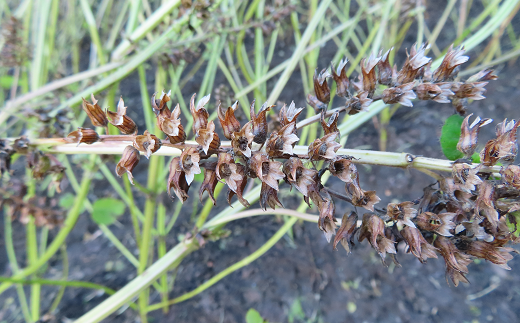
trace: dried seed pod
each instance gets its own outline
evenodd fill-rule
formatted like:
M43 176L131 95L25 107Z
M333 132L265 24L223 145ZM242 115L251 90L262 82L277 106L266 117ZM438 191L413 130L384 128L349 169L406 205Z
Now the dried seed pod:
M346 110L349 115L354 115L362 111L368 111L368 107L372 104L373 100L369 98L368 97L368 92L360 92L355 96L348 100L347 99L346 106Z
M483 87L489 83L487 82L477 82L469 83L453 82L451 86L451 91L454 92L454 97L460 99L464 99L481 100L486 98L482 94L487 90Z
M120 177L126 172L131 183L134 185L132 172L135 167L139 163L140 155L138 150L132 146L126 146L123 152L121 159L118 163L116 167L116 174Z
M207 154L211 150L215 151L219 149L220 145L220 139L218 135L215 131L215 126L213 121L208 121L206 128L202 128L197 131L195 138L196 142L202 146L203 151Z
M393 70L389 62L389 55L392 50L393 50L393 46L391 49L387 51L383 56L381 50L380 54L381 58L377 64L378 70L378 82L381 84L389 86L393 83Z
M335 207L332 199L329 193L325 190L318 191L312 192L311 197L312 200L316 205L319 211L319 215L318 228L323 231L326 239L329 244L331 239L336 231L336 219L334 215L335 211Z
M253 153L249 162L250 169L254 171L257 177L264 183L265 183L277 191L278 191L278 180L283 179L285 176L283 172L281 171L282 163L275 161L270 161L267 155L258 151Z
M478 170L479 172L479 167L472 168L469 164L463 163L453 163L452 174L455 184L458 184L459 189L469 193L475 189L475 185L478 185L482 183L482 180L477 176Z
M237 183L243 179L243 175L240 174L237 168L238 164L235 164L231 154L225 153L218 153L218 162L216 166L216 174L218 179L220 180L224 179L229 188L236 193L238 188Z
M328 169L333 176L335 176L345 183L351 183L358 187L359 187L359 176L357 168L350 158L339 158L339 157L334 160L330 162Z
M501 169L500 173L502 176L502 178L506 184L520 190L520 166L514 165L510 165L505 168Z
M497 139L492 139L488 141L483 149L480 153L480 158L482 165L487 166L491 166L495 165L498 161L500 157L500 145Z
M166 105L169 100L169 94L163 96L159 103L154 106L154 111L160 111L157 115L157 122L159 129L165 133L168 137L170 143L174 144L184 142L186 139L186 134L181 122L180 118L181 112L179 104L176 105L174 109L170 112ZM156 102L159 100L153 100L152 98L152 102Z
M252 126L252 120L251 122L246 123L239 132L235 132L231 134L231 145L235 153L249 158L251 157L251 150L252 144L254 137Z
M425 56L425 50L430 48L430 45L423 44L419 47L415 44L414 44L407 55L408 56L402 68L399 72L397 76L397 84L402 84L409 83L415 80L417 76L420 69L431 61L431 58Z
M137 134L137 126L133 120L126 115L127 107L124 106L124 102L121 96L117 106L117 112L109 111L108 109L105 111L107 116L110 123L115 126L124 134Z
M336 72L333 64L331 61L331 66L332 76L337 85L336 90L336 95L342 97L350 97L349 87L350 83L348 78L346 74L346 65L349 59L345 58L340 61Z
M412 107L413 105L411 101L417 97L413 90L414 88L414 82L410 82L396 87L388 88L383 91L383 97L382 99L385 104L394 104L399 103L404 106Z
M451 90L451 83L439 83L435 84L426 82L418 85L415 90L418 99L423 100L433 100L439 103L450 103L450 100L447 98L455 94Z
M451 240L442 236L438 236L434 242L434 246L438 249L440 253L443 257L446 263L446 279L448 283L448 277L450 277L456 287L460 282L469 283L464 274L468 273L467 265L472 262L471 258L467 255L458 250Z
M98 102L95 98L93 94L91 94L91 98L92 104L87 101L83 98L81 99L83 100L82 107L85 112L90 119L93 125L97 127L105 127L108 125L108 121L107 117L101 108L97 103Z
M436 254L437 248L434 247L425 240L419 229L415 228L416 227L405 226L400 232L408 246L408 252L410 252L416 257L424 264L428 258L438 258Z
M423 230L435 232L443 236L449 237L453 235L449 231L455 229L455 225L452 220L457 215L454 213L445 213L437 214L430 212L424 212L415 217L416 221L415 222L418 227Z
M295 134L296 130L296 123L292 122L282 128L277 132L273 132L267 142L266 148L266 152L271 158L280 157L285 154L292 155L293 153L293 148L299 139L297 135Z
M173 200L173 197L171 193L171 189L173 188L175 194L183 204L188 198L188 191L190 187L186 180L186 176L183 170L183 167L181 163L181 157L174 157L170 164L169 171L169 175L167 183L167 192L170 198Z
M330 117L328 121L329 122L325 121L325 112L326 111L322 110L320 121L325 135L336 132L339 134L339 131L337 125L339 117L339 112L337 111L333 113Z
M470 83L484 81L495 80L498 78L497 76L493 74L494 70L489 69L485 69L475 74L466 80L467 83Z
M505 164L509 164L513 163L516 157L518 149L517 140L517 135L516 137L517 130L520 125L520 120L518 121L512 120L508 123L506 118L503 122L497 125L496 133L497 135L497 140L499 147L499 160Z
M462 46L456 49L453 49L453 43L449 48L440 66L436 70L433 74L433 82L442 82L453 78L454 70L460 65L468 61L469 57L464 55L465 51L464 46Z
M469 118L474 114L469 114L464 120L461 126L461 135L457 145L457 149L463 153L469 159L473 154L476 148L478 137L478 135L480 128L492 122L492 119L481 119L477 115L477 117L470 126L469 123Z
M267 121L266 114L274 105L269 106L266 102L264 103L257 114L255 114L255 109L254 107L255 101L252 101L250 108L250 117L252 124L253 142L263 145L267 138L268 126Z
M11 147L16 153L24 155L28 153L30 141L28 140L26 136L22 136L14 140L12 147ZM0 143L0 149L5 149L5 143Z
M479 188L479 193L477 199L475 203L475 215L480 216L484 216L489 222L494 229L496 229L498 225L499 221L499 215L494 206L494 184L488 181L483 181Z
M309 145L308 150L308 155L309 159L314 161L317 160L324 160L322 159L330 160L336 158L336 151L342 146L336 141L339 136L339 132L335 132L326 135L321 138L317 138Z
M376 191L365 191L361 189L356 189L353 194L352 197L352 204L355 206L362 207L373 212L374 210L374 205L378 203L381 199L376 195ZM353 186L348 184L347 182L346 186Z
M67 135L66 141L72 143L77 143L79 147L80 142L81 143L92 144L97 141L99 140L99 136L93 129L85 128L78 127L78 130L71 132Z
M376 215L369 213L365 213L363 216L362 224L360 228L360 233L358 239L359 242L361 242L365 239L367 239L371 245L379 254L383 261L387 253L396 254L395 246L393 241L389 239L385 236L385 225L383 220Z
M313 78L315 94L316 94L316 98L321 102L327 105L330 101L330 89L327 83L327 78L331 76L329 72L325 69L323 69L318 75L318 71L316 68Z
M361 59L361 66L363 90L368 93L368 97L372 97L375 91L377 83L376 71L375 67L379 62L381 58L370 55L368 59Z
M495 264L504 269L508 270L512 269L506 263L514 258L509 252L515 252L515 249L511 248L501 247L496 245L492 243L481 241L470 241L460 244L460 250L470 255L478 258L487 260Z
M207 191L209 196L213 202L213 205L216 205L216 201L214 195L214 191L216 186L218 182L216 175L216 171L208 168L205 168L204 173L204 179L199 190L199 197L201 204L204 191Z
M337 243L341 243L348 255L351 251L351 247L355 245L353 241L354 235L356 231L356 227L358 218L358 216L355 212L351 212L350 215L344 214L342 219L342 223L336 234L333 244L334 249L336 249Z
M306 197L310 196L309 195L309 191L318 190L313 188L317 186L316 181L315 183L314 178L318 172L316 170L312 169L305 168L300 158L291 157L283 164L283 171L286 176L287 181Z
M149 133L146 129L143 135L134 136L133 146L140 151L144 153L146 158L149 159L152 153L155 153L161 146L161 141L158 137L154 135Z
M276 206L284 208L283 207L283 206L279 199L277 194L278 192L277 190L273 188L269 185L264 182L262 182L261 190L260 195L260 200L259 200L261 208L266 212L268 205L271 209L275 210Z
M166 94L162 91L160 99L155 99L157 92L152 95L151 99L151 103L153 111L158 118L161 115L165 117L170 117L170 111L167 106L167 102L169 102L171 98L170 99L171 94L171 90ZM160 128L160 124L158 121L158 125Z
M293 100L289 106L288 108L286 104L285 103L282 107L280 111L279 116L280 126L283 127L291 123L296 123L296 120L303 110L303 108L296 108Z
M236 164L236 172L240 177L240 179L235 179L236 183L236 190L234 191L229 187L228 186L228 191L227 200L230 206L232 197L236 194L239 201L243 206L247 208L250 206L249 202L245 199L243 197L243 193L247 185L248 178L245 174L245 168L244 166L240 164ZM227 179L226 182L227 184Z
M240 131L240 122L235 118L234 112L238 106L238 100L232 106L227 108L225 112L220 102L217 109L218 115L219 120L223 130L224 135L228 140L232 140L232 133Z
M317 113L323 110L326 110L328 106L317 99L317 97L312 95L313 94L308 94L307 99L307 103L314 108Z
M190 100L190 111L192 115L193 119L193 125L192 129L194 134L197 135L197 132L201 129L206 129L208 124L209 112L203 107L208 103L210 99L210 95L205 96L201 99L199 101L195 107L195 101L196 93L194 93Z
M408 201L407 202L397 203L389 203L387 206L387 215L393 220L397 222L410 227L415 228L415 224L410 220L417 216L417 210L412 207L415 203Z
M200 156L196 148L191 147L183 150L180 157L180 163L182 170L185 174L186 182L189 185L191 185L195 175L201 173L199 165L200 160Z

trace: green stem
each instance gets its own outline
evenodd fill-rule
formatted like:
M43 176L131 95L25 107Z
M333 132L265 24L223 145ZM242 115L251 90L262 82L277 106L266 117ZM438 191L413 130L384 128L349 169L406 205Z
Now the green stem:
M200 229L204 224L205 223L208 216L213 207L214 207L213 202L210 198L208 198L198 218L196 223L196 227ZM217 198L224 187L224 186L226 186L219 182L216 187L214 193L214 197Z

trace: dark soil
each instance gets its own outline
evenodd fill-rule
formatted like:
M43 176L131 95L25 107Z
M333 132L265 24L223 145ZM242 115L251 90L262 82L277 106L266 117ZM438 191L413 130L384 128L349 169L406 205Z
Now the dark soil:
M299 223L293 229L294 239L287 236L257 261L233 273L198 296L171 307L168 314L157 311L151 313L151 322L245 322L246 311L251 308L258 310L264 318L272 322L285 322L296 315L296 322L519 322L520 316L520 277L515 273L520 267L518 256L510 262L511 272L485 262L469 265L469 285L448 286L444 273L445 267L443 259L433 259L422 265L414 256L400 249L397 257L402 267L382 265L379 257L366 242L357 245L348 257L343 249L333 250L315 224ZM177 271L172 297L192 290L230 265L242 259L265 243L284 221L269 215L233 222L226 227L233 232L230 236L217 242L211 242L185 259ZM95 282L117 290L135 277L135 269L100 232L86 212L81 218L67 240L70 269L69 279ZM443 158L438 139L443 121L455 111L447 104L416 102L413 108L401 107L390 122L387 150ZM362 188L377 191L383 205L394 200L405 201L421 197L423 188L434 181L416 170L376 167L360 167ZM505 117L518 118L517 106L520 101L520 66L500 66L499 79L487 86L487 100L472 102L469 111L481 116L495 118L495 124ZM88 289L67 288L53 322L77 318L104 300L107 296ZM378 133L373 123L368 123L349 136L346 148L362 147L379 148ZM0 297L0 322L22 322L15 289L11 289ZM196 186L167 242L170 248L177 243L178 235L192 229L193 201L198 199ZM137 251L130 219L127 213L120 218L120 224L110 226L116 236L137 256ZM129 105L140 106L139 85L135 74L121 83L122 94ZM305 105L305 95L298 84L301 80L296 70L293 86L289 86L279 100L286 102L293 100L300 106ZM49 263L45 278L60 279L62 267L60 255ZM130 309L118 315L113 315L105 322L136 322L138 315ZM43 286L42 313L47 310L59 288ZM11 275L3 244L3 230L0 230L0 266L3 276ZM97 181L91 192L90 200L113 194L102 181ZM25 233L22 225L14 223L16 250L24 250ZM287 208L295 207L297 202L286 186L282 186L281 199ZM199 72L183 91L188 96L197 90L202 76ZM320 55L320 66L327 66L334 53L324 48ZM351 205L338 201L336 205L337 217L354 209ZM294 45L280 43L280 53L286 45L285 54L276 57L273 66L284 60ZM493 125L481 130L480 144L493 137ZM135 180L143 183L146 179L146 163L141 163ZM344 185L332 179L329 186L342 192ZM160 295L152 289L151 302L160 302ZM225 200L219 199L219 211L226 206ZM174 205L168 201L168 215L173 212ZM303 311L293 310L299 301ZM154 92L151 74L149 92ZM17 259L21 265L25 265L25 259ZM309 213L317 214L313 208ZM404 55L404 48L398 55Z

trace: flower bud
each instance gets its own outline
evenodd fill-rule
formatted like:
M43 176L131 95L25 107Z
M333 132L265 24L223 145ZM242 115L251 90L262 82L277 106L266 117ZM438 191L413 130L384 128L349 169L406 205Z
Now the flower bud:
M133 146L140 151L145 153L145 156L148 160L153 152L154 154L161 146L161 140L154 135L149 133L146 129L143 135L139 135L135 137L133 142Z
M333 63L331 61L331 66L332 76L336 84L336 94L341 97L350 97L349 87L350 83L348 78L346 74L346 65L348 61L347 58L340 60L336 73Z
M135 167L139 163L140 155L138 150L132 146L127 146L124 150L121 159L118 163L116 167L116 174L120 177L126 172L131 183L134 185L132 172Z
M98 102L95 98L93 94L91 94L91 98L92 104L91 104L83 98L81 99L83 100L82 107L90 119L93 125L97 127L106 127L108 123L108 121L107 117L101 108L97 103Z
M71 132L67 135L66 141L72 143L78 143L78 147L80 143L93 144L93 143L98 141L99 139L99 135L93 130L88 128L84 128L78 127L78 130Z
M327 78L331 76L329 72L325 69L323 69L318 75L318 72L316 68L313 78L315 94L316 94L316 98L321 102L327 105L330 101L330 89L327 83Z
M473 154L475 150L477 144L478 134L481 127L486 125L492 122L492 119L480 119L480 117L476 118L470 126L469 123L469 118L474 114L469 114L464 120L461 126L461 134L457 145L457 149L463 153L469 159Z
M133 120L126 115L127 107L124 106L124 102L121 96L117 106L117 112L106 110L106 116L108 117L108 121L113 125L117 127L123 134L137 134L137 126Z
M233 132L240 132L240 122L235 118L234 112L238 106L238 100L232 106L227 108L225 112L223 108L220 103L217 109L218 115L223 131L224 135L227 139L231 140L231 136Z

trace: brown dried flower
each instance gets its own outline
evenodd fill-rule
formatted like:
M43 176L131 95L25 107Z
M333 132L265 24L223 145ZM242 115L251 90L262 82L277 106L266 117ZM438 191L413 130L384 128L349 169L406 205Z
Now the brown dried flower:
M416 227L405 226L400 232L408 246L408 252L412 252L412 254L416 257L423 263L429 258L438 258L435 252L437 249L427 242L421 233L419 229L415 228Z
M313 192L311 197L313 201L316 205L319 211L319 215L318 228L323 231L326 239L329 244L331 239L336 231L336 218L334 217L335 207L332 199L329 193L325 190L321 190L320 192Z
M327 109L328 105L318 100L317 97L311 94L308 94L307 97L307 103L314 108L316 112L322 111Z
M217 109L218 115L223 131L224 135L228 140L232 140L232 133L240 131L240 122L235 118L234 112L238 106L238 100L232 106L227 108L225 112L223 108L220 103Z
M322 110L320 121L325 135L336 132L339 134L339 131L337 125L339 117L339 112L337 111L333 113L330 117L328 121L329 122L325 121L325 110Z
M243 175L239 174L237 168L238 164L235 164L231 154L225 153L218 153L218 162L216 168L216 174L218 179L220 180L224 179L229 188L233 191L237 193L237 183L243 179Z
M133 120L126 115L127 107L124 106L124 102L121 96L117 106L117 112L109 111L108 108L105 112L109 122L113 125L117 127L123 134L137 134L137 126Z
M316 94L316 98L321 102L327 105L330 101L330 89L327 83L327 78L331 77L331 74L325 69L323 69L318 75L318 70L316 69L313 77L315 94Z
M463 153L469 159L473 154L477 145L478 135L480 128L492 122L492 119L481 119L477 115L477 117L470 126L469 123L469 118L474 114L469 114L464 120L461 126L461 134L457 145L457 149Z
M181 111L178 103L172 111L169 110L166 104L170 99L170 91L167 95L163 92L160 100L155 100L155 92L152 98L152 107L157 116L157 124L160 130L164 132L168 136L170 143L174 144L184 142L186 139L186 134L183 127L181 123L180 117Z
M453 163L452 174L455 183L458 184L459 189L469 193L475 189L475 185L478 185L482 183L482 181L477 175L479 167L473 168L468 164L464 163Z
M374 205L378 203L381 199L376 195L376 191L365 191L361 189L355 189L355 191L353 195L352 196L352 204L355 206L362 207L373 212L374 210ZM350 186L351 186L348 182L345 187Z
M383 261L387 253L395 254L397 253L395 248L394 241L388 239L385 235L385 225L383 220L376 215L369 213L365 213L362 220L362 224L360 228L360 233L358 239L359 243L366 239L369 241L371 245L379 254Z
M376 71L375 67L379 62L381 58L370 55L368 59L361 59L361 66L363 90L368 93L368 97L372 97L375 91L377 83Z
M456 287L460 282L469 283L464 274L468 273L467 265L468 265L472 262L471 258L467 255L458 250L457 248L450 239L438 235L433 245L438 249L440 253L443 257L446 263L446 279L448 283L448 277L450 277Z
M468 78L466 82L470 83L484 81L492 80L496 80L498 78L497 76L493 74L494 70L489 69L485 69L481 71Z
M316 139L309 145L308 150L308 155L310 160L334 159L336 156L336 151L342 146L336 141L339 136L339 132L335 132L326 135L321 138Z
M357 228L357 224L358 216L355 212L351 212L350 215L344 214L342 219L342 223L336 234L333 244L334 249L336 249L337 243L341 243L348 255L351 251L351 249L354 244L353 239Z
M209 196L213 202L213 205L216 205L216 201L214 195L214 191L216 186L218 182L216 175L216 171L207 167L204 170L204 179L199 190L199 197L201 204L204 191L207 191Z
M116 167L116 174L120 177L126 172L131 183L134 184L132 172L135 167L139 163L140 155L138 150L132 146L126 146L123 152L121 159L118 163Z
M133 142L133 146L140 151L145 153L145 156L148 160L153 152L154 154L161 146L161 140L154 135L149 133L146 129L143 135L139 135L135 137Z
M468 61L469 57L464 55L465 51L464 46L462 46L456 49L453 49L453 44L452 44L445 55L441 64L433 74L432 81L435 82L442 82L451 79L453 76L455 68L464 63Z
M267 142L266 149L267 154L272 158L279 157L283 156L285 154L292 155L294 146L299 139L297 135L295 134L296 130L296 126L295 122L291 122L282 128L277 132L273 132Z
M205 128L200 128L197 132L195 138L196 142L202 146L203 151L207 154L211 150L217 150L220 146L220 139L218 135L215 131L215 125L213 121L209 121Z
M87 101L83 98L81 99L83 100L82 107L85 112L90 119L93 125L97 127L105 127L108 125L108 121L107 117L100 106L96 103L98 102L95 98L93 94L91 94L91 98L92 104Z
M451 83L448 82L444 83L439 83L435 84L426 82L417 85L415 92L418 99L423 100L432 100L438 103L450 103L450 100L447 98L455 94L451 90Z
M440 235L448 237L452 236L450 230L454 229L455 225L452 219L457 215L454 213L445 213L437 214L430 212L425 212L420 214L415 218L415 222L418 227L423 230L435 232Z
M393 70L389 62L389 55L392 50L393 50L393 46L391 49L387 51L383 56L381 50L380 54L381 58L377 64L378 70L378 82L381 84L389 86L394 82L392 81L396 78L396 74L394 78L393 76L394 76Z
M349 115L354 115L362 111L368 111L368 107L372 104L373 100L368 97L368 92L364 91L360 92L355 96L346 101L346 110Z
M516 121L512 120L508 123L506 118L503 122L498 124L496 131L497 137L497 141L499 145L499 160L507 164L511 164L516 157L518 149L516 133L518 128L520 125L520 120Z
M208 103L210 99L210 95L207 95L200 99L195 107L195 100L196 94L194 93L190 100L190 111L192 115L193 119L193 124L192 129L194 134L196 135L200 129L206 129L208 124L209 112L203 107Z
M274 105L269 106L266 101L256 115L254 111L255 109L254 107L255 101L253 101L250 107L250 117L252 124L252 132L254 137L253 140L256 143L260 144L264 144L267 138L268 125L267 122L266 114Z
M317 185L316 184L313 177L317 174L317 170L305 168L300 158L291 157L283 164L283 171L286 176L287 181L299 191L306 197L310 196L309 195L309 187Z
M331 61L331 66L332 76L337 85L336 90L336 95L340 97L350 97L349 87L350 83L348 78L346 74L346 65L348 61L346 57L340 61L336 73L334 65Z
M183 170L183 167L181 163L181 157L174 157L170 164L168 181L167 182L167 192L170 198L173 200L173 197L171 193L171 189L173 188L175 194L183 204L188 198L188 191L190 187L186 180L186 176Z
M72 143L78 143L78 147L80 143L92 144L98 141L99 140L99 136L94 129L84 128L78 127L78 130L71 132L67 135L66 141Z
M252 120L251 122L246 123L239 132L235 132L231 134L231 144L235 153L249 158L251 157L251 150L252 144L254 137L252 126Z
M484 215L492 226L495 228L497 227L499 220L499 215L494 206L494 186L491 182L487 181L483 181L479 188L479 193L477 199L475 203L475 213L477 216Z
M387 215L393 220L401 223L410 227L415 228L415 224L410 220L417 216L417 210L412 207L415 203L409 201L396 204L398 203L389 203L387 207Z
M259 200L261 208L265 211L267 210L267 206L275 210L276 206L284 208L283 207L283 206L279 199L277 193L279 192L273 188L269 185L264 182L262 182L261 190L260 195L260 200Z
M285 103L282 107L279 113L279 116L280 126L283 127L291 123L296 123L296 120L303 110L303 108L296 108L293 100L290 105L288 107Z
M410 50L410 52L402 68L399 72L397 76L397 84L402 84L409 83L415 80L417 76L420 69L431 61L431 58L425 56L425 50L431 47L429 45L423 44L419 47L415 43Z
M351 159L339 157L332 161L331 161L328 168L331 174L337 177L342 181L346 183L351 183L355 186L359 188L359 176L357 168Z
M451 87L451 91L454 92L454 98L464 99L481 100L486 98L482 94L487 90L483 87L489 83L487 82L477 82L469 83L453 82Z
M227 200L230 205L231 205L231 201L232 197L236 194L239 201L243 206L247 208L250 206L249 202L245 199L243 197L243 193L245 189L247 184L248 178L245 174L245 168L244 166L240 164L236 164L236 173L242 178L237 180L238 176L235 178L237 188L235 192L228 186L228 193Z
M183 150L180 157L180 164L183 172L185 173L186 182L189 186L194 179L194 175L202 173L201 172L199 165L200 160L200 156L196 148L191 147Z
M267 155L258 151L253 153L251 158L249 161L251 169L255 172L257 177L264 183L265 183L274 189L278 191L278 180L285 177L284 173L281 171L282 163L275 161L270 161Z
M396 87L388 88L383 91L383 102L386 104L394 104L399 103L404 106L412 107L413 105L411 101L416 98L416 96L413 90L414 86L414 82L410 82Z
M470 255L474 256L478 258L487 260L495 264L504 269L508 270L512 269L506 263L514 258L510 253L515 251L516 249L498 246L493 243L486 242L482 241L472 241L461 245L459 248L466 253Z
M502 178L506 184L511 186L515 188L516 189L520 190L520 166L514 165L510 165L505 168L501 169L500 174L501 172Z

